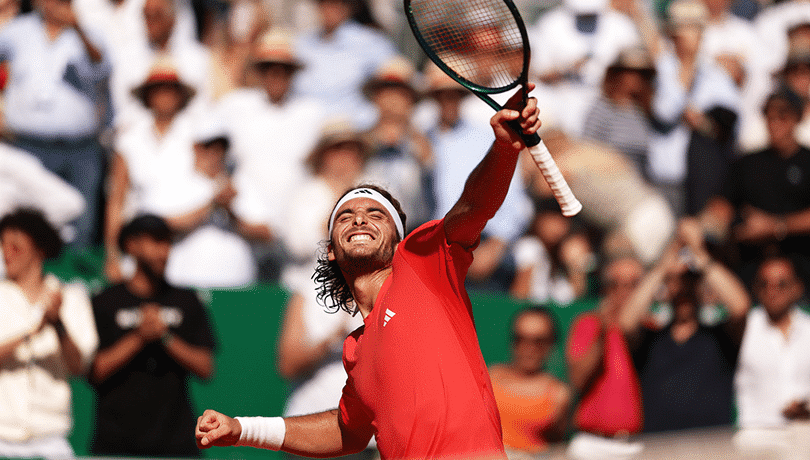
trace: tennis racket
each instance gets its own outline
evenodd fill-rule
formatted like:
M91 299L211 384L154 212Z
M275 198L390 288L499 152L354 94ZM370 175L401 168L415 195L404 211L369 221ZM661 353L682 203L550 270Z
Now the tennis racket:
M429 58L443 71L497 111L504 108L488 95L503 93L520 86L525 103L527 96L526 86L530 59L530 51L527 31L517 9L510 0L404 0L404 5L409 24L418 42ZM509 127L522 136L534 160L557 200L564 216L574 216L583 207L573 194L545 145L537 134L524 135L518 121L512 121Z

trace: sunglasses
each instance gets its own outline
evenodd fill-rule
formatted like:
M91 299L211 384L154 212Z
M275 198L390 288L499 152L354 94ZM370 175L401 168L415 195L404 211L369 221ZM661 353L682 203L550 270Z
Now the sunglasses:
M555 339L552 335L536 336L524 335L516 334L512 334L512 341L513 345L518 346L526 343L537 347L554 345Z

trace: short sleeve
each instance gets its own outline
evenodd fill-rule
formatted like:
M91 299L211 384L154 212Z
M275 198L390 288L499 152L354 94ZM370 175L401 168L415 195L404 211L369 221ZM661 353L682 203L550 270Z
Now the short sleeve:
M349 431L359 434L363 434L373 430L372 423L372 418L363 405L351 384L347 383L343 389L341 398L339 403L340 421Z
M575 360L581 358L598 338L600 331L599 319L596 315L590 314L585 314L577 318L571 327L570 338L566 352L567 358Z
M193 291L189 290L184 293L187 309L187 322L180 328L176 332L182 339L192 345L213 350L217 345L216 340L209 317L207 308Z

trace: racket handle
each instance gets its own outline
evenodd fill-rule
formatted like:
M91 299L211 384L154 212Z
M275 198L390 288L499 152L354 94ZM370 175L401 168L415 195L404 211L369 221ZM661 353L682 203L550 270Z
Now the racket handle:
M582 208L581 204L574 195L551 155L548 149L539 137L537 137L539 142L535 145L529 147L529 152L537 165L559 204L564 216L569 217L576 215Z

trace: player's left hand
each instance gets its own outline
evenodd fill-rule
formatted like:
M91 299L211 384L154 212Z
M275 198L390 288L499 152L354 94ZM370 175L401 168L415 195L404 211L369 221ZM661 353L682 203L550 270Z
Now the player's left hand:
M525 146L522 137L517 133L506 123L517 120L522 128L524 134L530 135L535 134L541 125L539 118L539 111L536 98L531 97L527 99L525 106L522 103L522 90L518 90L509 100L505 105L503 110L499 111L491 118L490 122L496 137L496 142L500 142L511 146L514 150L522 150ZM535 83L528 83L526 87L526 91L531 92L535 87Z

